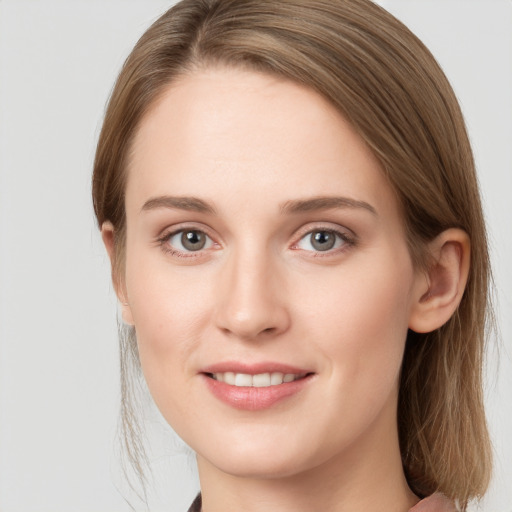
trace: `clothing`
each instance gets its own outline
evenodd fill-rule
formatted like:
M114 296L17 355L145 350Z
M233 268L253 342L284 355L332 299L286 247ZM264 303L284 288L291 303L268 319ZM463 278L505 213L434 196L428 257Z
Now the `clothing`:
M453 503L441 494L435 494L422 500L408 512L456 512L456 509ZM187 512L201 512L201 494L198 495Z
M201 512L202 501L201 498L201 494L199 493L196 497L194 501L188 511L189 512Z

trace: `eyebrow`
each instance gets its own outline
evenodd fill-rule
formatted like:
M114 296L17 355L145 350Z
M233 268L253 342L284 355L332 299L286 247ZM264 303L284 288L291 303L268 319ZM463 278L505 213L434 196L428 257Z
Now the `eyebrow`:
M196 212L214 214L215 210L212 205L211 205L205 201L195 197L181 196L180 197L174 196L160 196L149 199L142 207L141 211L147 211L160 208L177 209Z
M378 215L376 210L373 206L366 202L357 200L351 198L335 196L326 196L324 197L316 197L304 200L291 200L284 203L281 207L281 212L286 214L299 213L320 210L339 208L362 209L366 210L376 216Z
M345 197L333 196L322 196L303 200L293 200L287 201L281 205L280 210L282 214L293 214L321 210L339 208L362 209L366 210L374 215L378 215L374 207L366 202ZM199 198L188 196L169 196L165 195L152 198L146 201L140 211L148 211L161 208L176 209L212 214L216 213L215 208L207 202Z

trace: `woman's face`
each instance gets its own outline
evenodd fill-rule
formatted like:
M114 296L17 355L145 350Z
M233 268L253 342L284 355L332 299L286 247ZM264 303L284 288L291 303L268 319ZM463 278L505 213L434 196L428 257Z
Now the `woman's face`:
M150 390L163 415L181 437L198 453L200 462L227 473L249 476L289 476L365 450L377 454L396 441L396 405L399 373L410 314L417 295L417 278L408 252L398 203L375 158L352 128L331 105L313 91L268 75L229 69L215 69L192 73L172 85L142 121L131 154L126 194L127 233L124 318L136 328L142 368Z

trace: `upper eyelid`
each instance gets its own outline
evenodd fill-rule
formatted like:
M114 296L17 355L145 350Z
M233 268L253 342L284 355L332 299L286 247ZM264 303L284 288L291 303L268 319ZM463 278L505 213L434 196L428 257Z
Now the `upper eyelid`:
M161 230L159 235L157 235L157 239L167 238L181 232L186 231L195 231L202 232L213 240L216 241L214 236L209 228L203 225L198 226L196 223L180 223L180 224L169 226Z
M306 238L316 232L321 232L323 231L332 233L340 239L346 244L351 244L355 242L354 237L348 236L338 231L334 230L330 230L316 229L318 230L313 230L306 233L302 236L297 239L297 241L292 244L291 249L297 249L300 243ZM327 252L332 251L330 249L325 251Z
M330 231L343 236L344 235L349 238L356 239L357 235L350 229L341 225L330 222L323 222L313 223L313 222L307 224L296 230L293 236L295 239L295 243L296 243L305 236L313 232L318 231Z

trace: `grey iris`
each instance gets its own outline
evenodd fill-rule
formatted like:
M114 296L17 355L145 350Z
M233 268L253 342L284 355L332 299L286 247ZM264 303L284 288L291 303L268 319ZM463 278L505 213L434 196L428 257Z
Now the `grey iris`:
M184 248L191 251L196 251L201 250L205 246L206 242L206 238L205 234L198 231L184 231L181 237L181 242Z
M327 231L318 231L312 233L310 238L311 244L316 250L320 251L324 251L329 250L333 248L336 240L336 237L334 233Z

